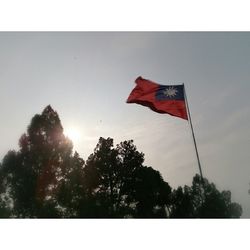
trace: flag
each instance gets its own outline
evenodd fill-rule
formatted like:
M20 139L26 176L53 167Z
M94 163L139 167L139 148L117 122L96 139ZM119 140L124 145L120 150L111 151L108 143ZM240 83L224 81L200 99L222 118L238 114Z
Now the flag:
M187 112L185 103L184 92L184 85L161 85L153 82L149 80L139 77L135 80L136 86L132 91L127 99L127 103L134 103L149 107L152 110L159 113L166 113L170 115L182 118L188 120Z

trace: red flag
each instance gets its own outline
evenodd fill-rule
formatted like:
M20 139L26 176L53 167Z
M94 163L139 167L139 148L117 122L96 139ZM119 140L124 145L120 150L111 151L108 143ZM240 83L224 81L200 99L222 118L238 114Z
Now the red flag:
M159 113L166 113L170 115L182 118L188 120L185 102L184 93L184 85L161 85L153 82L149 80L138 77L135 81L136 85L137 84L130 94L127 100L127 103L136 103L148 107L152 110Z

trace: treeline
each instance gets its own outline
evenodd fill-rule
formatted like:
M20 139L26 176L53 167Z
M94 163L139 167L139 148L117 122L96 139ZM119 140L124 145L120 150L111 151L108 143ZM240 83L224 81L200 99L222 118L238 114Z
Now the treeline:
M206 179L202 182L199 175L194 176L192 185L172 189L168 183L164 181L160 173L152 168L144 165L144 154L138 151L132 140L124 141L114 147L112 138L100 138L93 152L85 162L77 152L73 153L73 144L63 133L63 129L58 114L48 105L42 113L33 117L26 133L22 135L19 141L20 150L16 151L9 151L3 159L0 165L0 218L7 218L239 218L243 211L239 204L231 202L231 191L218 191L215 185Z

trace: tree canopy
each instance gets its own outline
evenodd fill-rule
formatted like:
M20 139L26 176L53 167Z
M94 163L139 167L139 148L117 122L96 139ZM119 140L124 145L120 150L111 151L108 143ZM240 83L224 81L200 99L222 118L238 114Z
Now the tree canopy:
M242 215L242 210L241 206L237 203L231 202L231 191L224 191L220 192L216 187L214 183L210 183L205 177L203 182L201 178L198 174L194 176L193 181L191 187L186 186L178 188L172 192L171 215L172 218L238 218Z
M144 154L138 151L132 140L128 140L115 145L112 138L100 138L92 154L84 161L77 152L73 152L73 144L63 133L63 128L57 112L53 110L51 106L47 106L40 115L36 113L26 131L20 138L18 151L10 150L3 159L0 165L0 217L9 218L239 218L242 213L242 207L237 203L231 202L231 191L218 191L215 185L205 178L203 183L199 175L194 176L192 185L172 189L168 183L163 179L159 171L144 165Z

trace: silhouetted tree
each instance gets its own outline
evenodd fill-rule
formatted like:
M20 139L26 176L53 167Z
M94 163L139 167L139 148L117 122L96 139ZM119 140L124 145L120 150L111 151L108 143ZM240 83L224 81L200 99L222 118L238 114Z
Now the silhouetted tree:
M8 196L5 192L5 188L4 177L2 169L2 165L0 163L0 218L6 218L10 217L10 203L8 201ZM8 193L8 190L7 191Z
M61 182L60 188L56 194L58 204L61 208L62 214L61 212L62 217L69 218L75 218L84 217L83 210L84 212L84 206L86 206L88 202L86 200L86 193L84 183L84 161L76 151L74 155L70 160L70 162L68 162L68 166L65 170L64 177Z
M214 183L209 183L205 177L203 183L199 175L195 175L191 187L185 186L183 189L180 187L173 191L172 196L171 218L238 218L242 215L242 210L241 206L237 203L231 202L231 191L218 191Z
M170 217L173 218L192 218L195 216L194 213L194 207L192 197L191 188L187 186L184 186L184 188L180 187L173 191L171 195L171 210Z
M138 151L132 140L124 141L114 147L112 138L105 139L101 137L93 152L88 158L86 164L76 151L73 155L72 150L73 146L71 141L63 135L63 129L58 114L48 105L41 113L33 117L26 133L22 135L19 141L20 150L16 151L12 150L7 153L0 165L0 217L37 218L148 218L239 218L243 211L239 204L231 202L231 195L230 191L219 192L213 183L209 183L206 178L202 184L199 174L194 177L191 187L185 186L172 191L170 186L163 179L160 173L152 168L144 165L144 154Z
M142 165L144 161L144 153L138 152L132 140L121 142L115 149L113 146L113 139L109 138L100 138L93 154L87 159L85 170L85 181L89 196L92 200L92 212L100 217L166 217L165 207L168 203L171 190L168 184L164 182L159 172L151 168Z
M57 193L60 188L65 176L70 168L72 160L72 143L63 134L63 129L59 118L56 112L48 105L44 110L41 115L35 115L32 120L28 128L27 133L22 135L19 142L20 151L11 151L4 157L1 169L2 179L2 196L5 195L5 204L9 204L11 211L11 216L16 217L60 217L62 210L57 201Z

